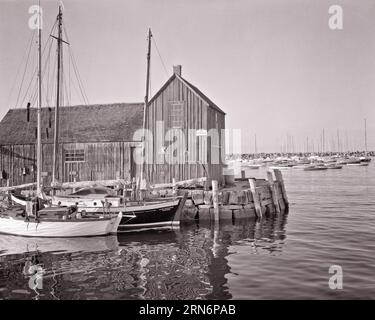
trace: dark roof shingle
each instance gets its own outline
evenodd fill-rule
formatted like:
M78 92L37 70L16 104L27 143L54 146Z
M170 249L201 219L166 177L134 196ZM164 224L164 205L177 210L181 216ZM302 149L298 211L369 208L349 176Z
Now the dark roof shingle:
M123 141L133 141L133 135L136 130L142 128L143 120L143 103L115 103L113 104L81 105L68 107L61 107L59 110L60 126L59 141L64 143L75 142L100 142ZM36 138L37 116L37 108L30 108L30 121L27 123L27 109L23 108L17 109L10 109L0 123L0 145L13 144L30 144L35 143ZM53 142L54 129L54 108L42 108L42 143Z

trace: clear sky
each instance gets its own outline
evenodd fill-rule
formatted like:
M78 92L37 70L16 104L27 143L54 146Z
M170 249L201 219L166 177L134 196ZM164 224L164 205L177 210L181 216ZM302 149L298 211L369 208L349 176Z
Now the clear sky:
M257 135L258 151L279 151L287 136L293 137L295 149L305 149L307 136L316 150L323 127L325 131L327 149L336 143L338 130L342 146L364 149L364 118L367 118L368 147L375 150L375 0L369 0L214 0L74 0L64 0L64 19L81 77L90 103L143 102L145 88L147 29L151 27L159 50L168 71L168 76L153 46L151 73L152 94L156 92L172 72L172 64L181 64L183 76L198 87L227 113L226 122L227 128L241 128L244 152L254 151L254 134ZM28 27L29 7L38 1L0 0L0 118L15 104L23 69L17 78L16 87L12 90L18 69L26 51L32 32ZM44 25L43 36L45 40L57 14L58 0L41 0L44 11ZM344 12L344 30L331 30L328 26L328 7L334 4L341 5ZM72 97L72 103L83 103L78 97ZM35 65L36 58L34 45L31 59Z

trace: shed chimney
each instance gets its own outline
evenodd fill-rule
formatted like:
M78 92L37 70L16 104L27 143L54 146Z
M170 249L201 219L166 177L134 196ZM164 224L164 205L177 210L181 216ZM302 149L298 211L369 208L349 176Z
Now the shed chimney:
M182 66L180 65L175 65L177 66L173 66L173 73L178 75L181 76L182 70Z

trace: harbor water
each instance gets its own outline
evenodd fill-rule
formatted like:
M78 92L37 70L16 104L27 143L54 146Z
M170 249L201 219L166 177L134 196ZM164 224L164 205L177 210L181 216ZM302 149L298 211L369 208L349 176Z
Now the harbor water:
M345 166L340 170L306 171L290 168L282 170L290 204L289 215L268 217L261 220L240 220L222 223L216 229L207 223L191 223L171 231L149 231L93 238L57 239L37 239L0 235L0 298L5 299L349 299L375 299L375 165L373 160L368 167L356 166ZM334 290L329 287L329 268L333 265L340 266L342 270L343 288ZM257 170L248 169L245 175L260 178L265 178L267 168L263 167Z

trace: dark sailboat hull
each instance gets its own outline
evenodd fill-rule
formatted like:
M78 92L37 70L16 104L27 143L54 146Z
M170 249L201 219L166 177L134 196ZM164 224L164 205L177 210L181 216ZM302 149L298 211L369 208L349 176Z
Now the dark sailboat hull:
M182 208L185 202L185 198L178 198L180 199L171 200L156 204L147 204L134 207L127 207L124 213L118 229L118 233L146 229L162 229L175 227L179 225L179 220L176 218L176 214L180 208Z

